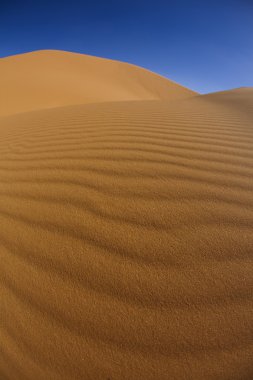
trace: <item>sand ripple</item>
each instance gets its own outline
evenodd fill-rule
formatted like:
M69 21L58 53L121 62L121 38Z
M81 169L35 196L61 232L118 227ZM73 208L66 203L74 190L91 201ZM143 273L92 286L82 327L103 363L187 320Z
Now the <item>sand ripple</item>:
M252 259L253 247L253 108L245 98L251 99L252 91L242 94L221 94L176 102L154 101L119 102L65 107L0 118L0 245L1 267L0 290L1 296L0 323L0 378L13 380L32 379L104 379L141 379L250 379L253 373L253 263Z

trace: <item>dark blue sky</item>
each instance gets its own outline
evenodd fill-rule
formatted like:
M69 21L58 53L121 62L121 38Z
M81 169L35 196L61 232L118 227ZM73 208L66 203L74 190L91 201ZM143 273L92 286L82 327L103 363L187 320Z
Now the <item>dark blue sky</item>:
M243 86L253 86L253 0L156 0L152 1L134 0L53 1L22 1L0 0L0 57L41 49L58 49L78 52L130 62L147 68L202 93Z

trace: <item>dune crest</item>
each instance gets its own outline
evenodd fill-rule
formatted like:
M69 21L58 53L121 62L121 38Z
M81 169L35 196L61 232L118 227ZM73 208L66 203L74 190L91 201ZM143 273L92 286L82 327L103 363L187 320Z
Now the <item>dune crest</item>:
M109 101L144 100L164 99L165 100L185 98L195 95L196 93L167 79L142 68L122 62L74 53L60 51L46 50L7 57L0 59L0 115L4 115L41 109L62 106Z

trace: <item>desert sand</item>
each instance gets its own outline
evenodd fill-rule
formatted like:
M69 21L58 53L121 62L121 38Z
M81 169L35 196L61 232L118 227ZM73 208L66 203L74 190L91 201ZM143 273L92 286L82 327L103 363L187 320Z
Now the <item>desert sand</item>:
M243 89L201 96L165 79L130 65L62 52L38 52L0 60L1 104L0 137L0 380L219 380L247 380L253 378L253 141L253 89ZM47 80L38 74L45 66ZM63 70L55 71L61 58ZM87 67L94 70L94 75L86 74Z
M147 70L139 67L121 62L79 54L59 51L38 51L0 59L0 86L1 90L0 95L0 115L5 115L47 108L99 102L134 100L165 100L186 98L196 93Z

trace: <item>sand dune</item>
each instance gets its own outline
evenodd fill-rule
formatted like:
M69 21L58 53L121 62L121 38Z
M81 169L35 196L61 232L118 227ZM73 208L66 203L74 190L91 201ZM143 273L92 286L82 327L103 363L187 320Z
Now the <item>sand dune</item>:
M220 105L224 104L223 105L236 108L237 111L241 111L244 115L250 113L252 116L253 110L253 88L241 88L237 89L226 91L201 96L202 100L207 100L215 103Z
M149 71L133 65L116 61L66 52L50 51L41 51L8 57L0 59L0 115L5 115L47 108L97 102L112 101L161 99L179 99L195 95L194 92Z
M217 94L172 102L159 100L112 102L71 106L0 117L0 252L1 256L0 315L0 378L4 380L71 380L75 379L106 380L183 380L188 379L243 380L252 378L253 274L252 250L253 244L253 167L252 90L243 91L243 101L237 92Z

